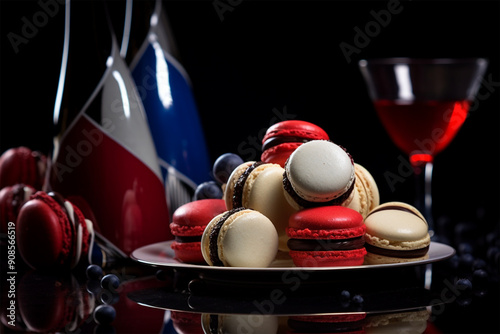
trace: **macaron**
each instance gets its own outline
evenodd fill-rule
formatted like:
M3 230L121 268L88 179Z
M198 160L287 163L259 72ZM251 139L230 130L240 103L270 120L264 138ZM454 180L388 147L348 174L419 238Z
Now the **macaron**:
M268 267L275 258L278 250L278 234L272 222L263 214L255 210L240 207L225 212L212 219L205 229L202 238L202 254L207 264L211 266L242 267Z
M37 191L31 186L23 184L17 184L12 186L6 186L0 190L0 233L7 233L9 223L15 223L20 209L29 199L32 194Z
M362 216L359 212L343 206L323 206L314 208L303 209L290 216L287 233L290 238L288 245L293 263L299 267L355 266L363 264L364 257L366 254L364 237L365 227Z
M56 193L47 193L38 191L24 204L19 213L16 226L17 245L22 258L29 266L35 269L56 268L72 269L81 263L89 263L88 255L93 243L93 223L85 219L80 209Z
M375 313L367 317L365 328L365 333L376 334L384 334L415 333L425 333L427 328L429 317L430 319L430 312L424 308L423 309L419 309L407 311L384 313L379 314Z
M362 312L358 312L356 313L342 313L336 314L314 315L290 316L288 320L288 325L293 331L293 333L352 333L350 334L359 333L364 333L363 329L365 324L366 313Z
M12 148L5 151L0 157L0 188L20 183L26 184L31 186L38 190L41 190L44 183L45 173L47 166L47 159L45 155L38 151L33 151L26 147L22 146L20 147Z
M170 225L171 231L175 239L170 246L174 250L175 256L180 262L196 264L205 263L201 250L201 239L206 226L214 217L226 211L225 201L221 199L203 199L187 203L181 206L174 211Z
M32 333L76 332L80 328L91 315L95 307L96 302L94 296L88 293L84 287L79 284L79 280L70 274L64 273L55 273L41 272L37 270L33 270L26 273L21 277L16 292L17 300L16 309L18 313L16 315L22 319L25 326L24 331Z
M280 165L271 163L265 163L261 161L250 161L242 164L235 168L231 174L226 185L224 193L224 198L227 210L239 207L251 208L258 211L271 220L277 230L279 238L279 249L288 253L286 229L289 216L297 211L289 203L286 199L283 189L282 181L284 170Z
M269 314L258 314L255 312L251 314L217 314L203 313L201 316L202 327L205 334L233 333L249 333L272 334L278 333L279 325L278 316Z
M285 165L285 172L283 176L283 186L285 191L285 195L290 204L297 209L329 205L340 205L351 200L351 196L354 188L355 180L355 176L354 161L344 148L330 141L322 140L315 140L303 144L296 149L290 156Z
M350 202L346 206L357 211L365 218L368 214L373 209L380 204L380 196L377 184L374 178L366 168L359 164L355 162L354 169L356 178L355 181L355 187L353 191L354 193Z
M309 122L298 120L288 120L286 121L279 122L269 127L262 140L262 149L261 160L267 163L275 163L284 167L286 161L293 151L298 147L304 143L313 140L329 140L329 136L321 127Z
M430 237L428 231L428 225L423 215L414 207L406 203L394 201L381 204L371 211L365 219L366 230L365 237L367 253L365 260L365 264L378 264L407 262L424 259L428 257L428 251L430 243Z
M202 327L201 320L202 315L199 313L181 311L177 311L171 310L170 312L172 323L176 333L181 334L205 334Z

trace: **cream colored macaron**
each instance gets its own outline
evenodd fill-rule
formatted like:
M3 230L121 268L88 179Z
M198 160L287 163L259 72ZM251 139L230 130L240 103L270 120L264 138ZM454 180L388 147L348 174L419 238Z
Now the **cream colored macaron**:
M400 202L388 202L374 208L365 219L366 230L365 237L365 246L368 253L365 259L365 264L375 264L412 261L426 257L430 243L430 239L427 222L421 213L414 207L406 203Z
M205 333L250 333L273 334L278 333L279 323L278 316L272 315L265 315L253 313L254 314L214 314L204 313L201 318L202 322L202 328Z
M270 219L277 231L279 236L279 249L282 251L288 251L287 242L289 238L286 234L286 229L290 215L297 211L288 203L285 197L282 184L284 169L278 164L250 161L239 166L235 169L229 178L224 191L224 199L228 210L238 207L250 208L260 212Z
M368 170L360 164L356 163L355 162L354 167L356 177L355 184L354 195L352 196L352 200L345 204L344 205L359 212L365 219L368 213L380 204L380 196L378 187L376 181Z
M292 205L297 209L314 206L323 205L330 205L341 204L351 196L354 188L355 176L353 160L349 154L341 147L330 141L322 140L315 140L303 144L296 149L290 156L285 165L284 186L285 194Z
M242 267L268 267L275 258L278 250L278 234L273 224L266 216L259 212L254 210L242 208L236 208L221 214L213 218L206 227L202 236L201 246L202 254L208 265L215 266Z

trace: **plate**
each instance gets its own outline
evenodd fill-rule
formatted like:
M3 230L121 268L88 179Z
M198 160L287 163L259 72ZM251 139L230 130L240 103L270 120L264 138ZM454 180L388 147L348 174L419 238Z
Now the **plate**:
M450 246L436 242L431 242L428 253L428 258L426 259L409 262L385 264L352 266L326 267L320 267L306 268L294 266L290 259L275 260L270 266L265 268L259 267L222 267L182 263L175 258L174 252L171 248L172 241L165 241L141 247L132 252L131 258L140 263L157 267L164 267L183 270L195 271L199 273L223 273L228 274L237 272L240 273L255 273L260 274L269 273L273 273L316 272L330 272L372 270L395 268L422 265L444 260L454 255L456 251Z

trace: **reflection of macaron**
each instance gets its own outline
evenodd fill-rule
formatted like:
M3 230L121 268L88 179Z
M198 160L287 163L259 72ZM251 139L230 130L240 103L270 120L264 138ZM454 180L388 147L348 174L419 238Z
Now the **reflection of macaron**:
M301 145L291 154L285 165L285 172L283 178L283 182L285 194L291 205L298 209L326 205L340 205L349 200L353 190L355 181L354 163L350 155L341 147L329 141L323 140L314 140Z
M262 149L261 160L268 163L275 163L284 167L285 162L293 151L298 147L304 143L313 140L328 140L329 136L323 129L316 125L305 121L297 120L287 120L275 124L268 128L265 135L262 140Z
M273 315L251 314L211 314L205 313L201 316L204 333L209 334L227 333L228 334L250 333L269 334L274 334L278 333L279 324L278 321L278 317Z
M170 311L173 326L177 333L182 334L203 334L204 332L202 328L201 321L201 314L197 313L180 311Z
M12 186L6 186L0 190L0 233L7 233L7 227L9 222L15 223L20 209L29 198L32 194L36 192L32 186L21 184L17 184Z
M93 232L92 223L84 217L79 209L56 193L47 193L40 191L33 195L29 201L24 204L19 213L16 228L17 243L21 255L27 264L36 269L52 267L74 268L84 259L88 260L88 255Z
M226 211L225 202L221 199L203 199L184 204L175 210L172 219L170 226L171 231L175 238L171 246L175 253L175 256L179 261L187 263L205 263L201 251L201 237L206 226L212 218Z
M228 210L239 207L251 208L260 212L270 219L274 225L278 233L280 241L279 249L285 251L289 251L286 245L288 238L285 234L289 216L296 211L288 202L285 197L283 190L282 181L284 169L280 166L276 164L250 161L242 164L235 169L229 178L225 189L224 198L226 202L226 206Z
M380 204L380 197L378 187L372 175L368 171L368 170L359 164L355 163L354 166L355 174L356 176L354 192L352 199L346 206L357 211L364 217L374 208Z
M40 190L43 186L46 167L46 156L37 151L33 151L26 147L20 147L12 148L4 152L0 157L0 188L1 188L19 183L23 183L34 187L35 189Z
M429 313L425 308L412 311L399 312L380 314L374 314L367 317L367 323L365 327L365 333L378 334L390 334L392 333L397 334L401 333L416 334L420 334L425 332L427 328L427 322L429 318Z
M364 245L364 239L365 227L361 214L351 209L340 206L323 206L323 207L304 209L296 213L290 217L287 233L290 238L288 245L290 249L290 255L295 265L301 267L349 266L362 265L366 251Z
M244 267L268 267L276 256L278 249L278 235L273 224L266 216L259 212L254 210L242 208L236 208L219 215L210 221L203 234L201 243L203 256L208 265L215 266Z
M293 330L293 333L363 333L364 321L366 317L366 313L360 312L358 313L332 314L322 315L298 316L290 316L288 322L289 327Z
M38 271L32 271L25 274L21 279L18 286L19 293L17 293L18 299L16 305L28 331L40 333L71 332L77 331L91 313L95 305L94 297L88 293L85 289L78 285L76 278L70 275L55 275L47 273L42 273Z
M427 255L430 243L430 237L428 233L428 226L426 221L422 214L414 207L408 204L400 202L387 202L377 207L371 211L365 219L366 231L365 237L366 247L368 253L365 259L365 264L377 264L406 262L424 259L429 256Z

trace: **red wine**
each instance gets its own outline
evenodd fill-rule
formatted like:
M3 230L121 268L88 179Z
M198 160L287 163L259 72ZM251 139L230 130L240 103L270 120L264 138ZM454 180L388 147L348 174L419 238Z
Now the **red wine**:
M433 157L447 147L458 131L467 117L468 110L470 102L465 100L461 101L417 101L405 102L386 100L379 100L374 102L378 114L386 130L393 141L399 148L412 157L412 162L423 161L432 161Z

